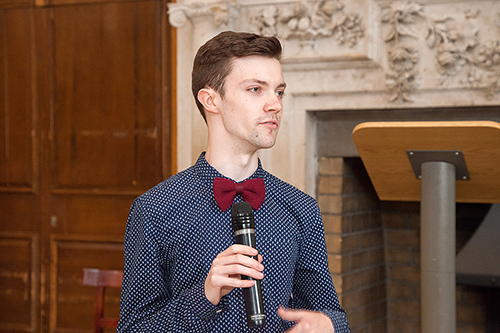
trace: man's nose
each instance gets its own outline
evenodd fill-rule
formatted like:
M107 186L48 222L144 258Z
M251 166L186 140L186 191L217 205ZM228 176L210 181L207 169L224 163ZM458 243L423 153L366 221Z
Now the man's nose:
M281 97L279 97L276 93L272 93L270 98L267 102L266 106L265 107L265 111L272 112L278 112L282 110L283 106Z

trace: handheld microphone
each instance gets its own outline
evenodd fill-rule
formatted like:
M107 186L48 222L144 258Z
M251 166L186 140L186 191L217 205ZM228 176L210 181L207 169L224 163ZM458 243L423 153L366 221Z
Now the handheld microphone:
M248 202L244 201L233 205L232 210L232 224L236 243L256 248L254 215L251 206ZM242 275L242 279L249 280L254 280L255 284L251 287L247 288L242 288L244 299L248 327L261 326L265 326L266 321L264 311L261 284L261 280L256 280L250 277ZM253 259L258 260L257 256L252 256Z

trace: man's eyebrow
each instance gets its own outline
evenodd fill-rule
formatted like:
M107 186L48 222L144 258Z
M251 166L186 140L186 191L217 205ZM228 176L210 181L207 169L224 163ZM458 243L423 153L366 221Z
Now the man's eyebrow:
M247 79L242 81L242 84L255 83L260 84L258 85L263 85L268 86L268 83L265 81L257 79L255 79L251 78L253 79Z
M286 83L282 83L280 84L279 84L277 88L281 88L285 89L286 87Z
M269 86L269 83L266 81L261 80L257 79L247 79L243 81L242 80L242 84L255 83L265 86ZM280 88L286 88L286 83L282 83L277 86L278 90Z

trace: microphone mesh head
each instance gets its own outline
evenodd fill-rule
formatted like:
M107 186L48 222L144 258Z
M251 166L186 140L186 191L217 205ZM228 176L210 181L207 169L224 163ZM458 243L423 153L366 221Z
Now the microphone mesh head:
M253 211L250 204L245 201L234 204L232 207L231 215L232 219L232 225L234 231L246 228L254 228L254 224Z
M233 205L232 210L232 217L243 214L253 214L253 211L250 204L248 202L244 201L243 201Z

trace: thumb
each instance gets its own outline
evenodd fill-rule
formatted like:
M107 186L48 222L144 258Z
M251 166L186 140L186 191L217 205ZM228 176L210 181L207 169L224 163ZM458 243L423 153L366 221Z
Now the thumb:
M301 318L301 313L292 309L287 309L283 307L279 307L278 310L278 315L283 319L287 321L296 321Z

